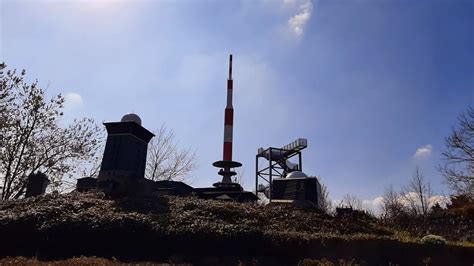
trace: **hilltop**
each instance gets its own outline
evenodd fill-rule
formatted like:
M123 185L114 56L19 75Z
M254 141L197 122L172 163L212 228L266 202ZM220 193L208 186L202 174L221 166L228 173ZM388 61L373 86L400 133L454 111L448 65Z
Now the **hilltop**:
M288 205L274 205L266 206L198 199L193 197L129 198L114 200L106 198L103 193L70 193L66 194L51 194L34 198L0 202L0 258L16 256L34 257L40 260L55 260L83 256L93 256L116 259L120 261L140 261L177 262L201 264L231 264L286 265L314 259L326 258L330 260L346 259L373 264L383 263L418 264L428 261L436 265L462 265L474 262L474 244L465 240L473 241L472 220L461 220L463 232L443 235L449 240L446 245L430 245L421 243L422 232L418 226L404 230L385 225L373 217L362 212L336 217L312 210L301 209ZM440 227L434 221L434 228Z

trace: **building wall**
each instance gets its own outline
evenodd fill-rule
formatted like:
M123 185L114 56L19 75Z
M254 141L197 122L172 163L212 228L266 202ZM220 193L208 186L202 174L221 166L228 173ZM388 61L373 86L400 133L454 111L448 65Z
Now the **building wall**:
M147 143L129 133L125 134L110 134L108 135L100 172L99 177L104 175L111 176L121 175L136 178L143 178L145 173L147 149Z
M320 207L322 202L321 186L317 178L313 177L307 177L305 178L281 178L273 180L272 193L272 199L290 200L299 201L310 201L317 205L316 206Z

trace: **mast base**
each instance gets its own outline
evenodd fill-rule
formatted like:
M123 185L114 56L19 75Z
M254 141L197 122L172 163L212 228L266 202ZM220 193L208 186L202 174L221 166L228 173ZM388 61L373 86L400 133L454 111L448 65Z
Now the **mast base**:
M234 161L227 161L223 160L221 161L217 161L213 163L213 166L220 168L234 168L241 167L242 165L242 163Z

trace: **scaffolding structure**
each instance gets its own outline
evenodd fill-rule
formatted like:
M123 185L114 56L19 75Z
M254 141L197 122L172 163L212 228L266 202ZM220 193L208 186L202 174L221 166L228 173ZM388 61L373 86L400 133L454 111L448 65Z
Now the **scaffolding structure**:
M269 189L268 197L271 203L272 199L272 184L274 178L285 178L288 173L295 171L302 171L302 155L301 151L307 147L307 139L300 138L280 148L269 147L268 149L259 148L256 156L256 170L255 189L256 193L263 192L267 189ZM298 157L298 164L293 164L288 160L296 156ZM260 164L262 158L267 160L267 162ZM259 188L259 184L264 184L263 189Z

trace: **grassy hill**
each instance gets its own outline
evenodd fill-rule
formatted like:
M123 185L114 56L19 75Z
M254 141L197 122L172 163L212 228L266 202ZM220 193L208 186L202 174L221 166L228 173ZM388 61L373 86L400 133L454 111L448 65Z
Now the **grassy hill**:
M376 219L363 213L336 217L309 210L299 209L289 205L279 205L265 206L197 199L193 197L127 198L116 200L107 199L102 193L71 193L67 194L52 194L41 197L0 202L0 258L22 256L35 258L39 260L59 260L82 256L93 256L125 261L175 262L214 265L220 264L273 265L311 264L323 258L333 261L341 259L369 265L395 263L401 264L470 265L474 262L474 244L464 241L472 238L472 227L467 226L461 236L470 235L466 238L454 239L447 234L449 241L444 245L422 244L419 225L416 232L383 225Z

